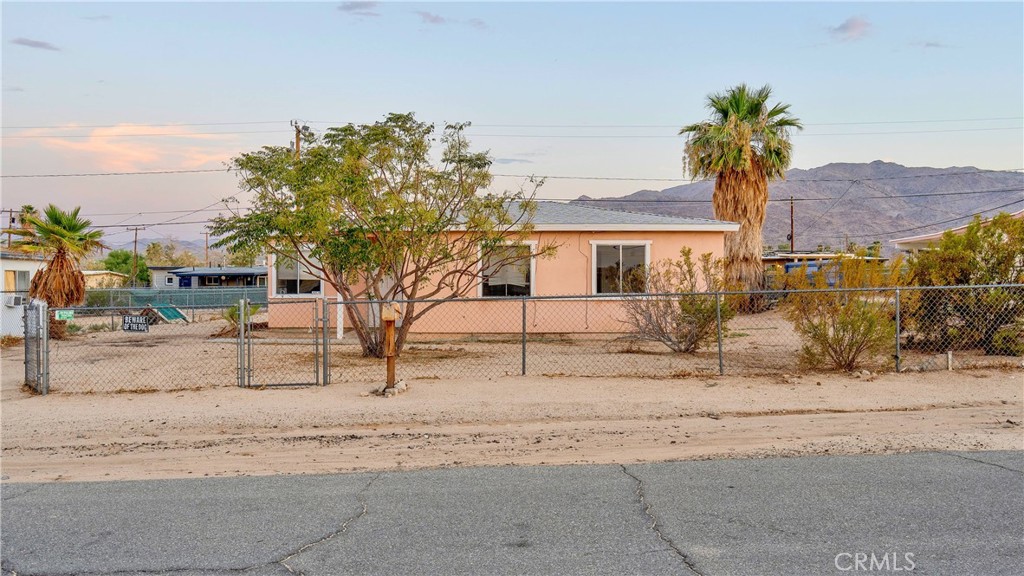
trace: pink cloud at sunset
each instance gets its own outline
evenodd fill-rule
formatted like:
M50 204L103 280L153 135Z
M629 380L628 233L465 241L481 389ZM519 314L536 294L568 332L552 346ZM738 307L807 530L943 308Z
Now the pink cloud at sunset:
M112 127L89 128L86 136L70 136L62 134L74 130L84 130L73 125L56 128L29 129L14 134L15 140L7 140L4 144L9 146L16 142L21 147L37 144L49 149L59 151L67 162L87 165L108 171L132 171L213 168L228 160L239 152L238 144L231 145L227 142L235 140L234 136L194 132L185 127L123 124Z

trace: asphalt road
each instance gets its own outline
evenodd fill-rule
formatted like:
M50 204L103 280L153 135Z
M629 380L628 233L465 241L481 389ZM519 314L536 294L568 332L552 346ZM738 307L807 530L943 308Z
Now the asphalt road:
M1024 573L1024 455L1024 451L681 462L640 465L460 468L388 473L91 483L6 484L2 488L0 554L4 576L79 574L237 576L344 574L681 574L843 574L876 573L1009 575Z

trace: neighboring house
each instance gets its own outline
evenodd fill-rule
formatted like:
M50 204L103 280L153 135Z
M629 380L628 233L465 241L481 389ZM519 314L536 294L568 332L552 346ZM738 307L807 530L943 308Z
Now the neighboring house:
M615 297L620 291L623 277L630 271L663 259L679 259L681 248L689 246L695 259L705 252L721 258L724 253L724 233L738 230L738 223L618 211L573 204L539 201L533 223L534 231L522 244L534 250L539 246L551 242L559 247L552 257L531 257L528 264L508 266L495 270L483 263L480 282L469 297L544 296L576 295L594 297L585 302L539 301L530 303L528 331L542 333L569 332L622 332L621 304ZM425 333L485 333L520 331L521 303L505 301L457 301L452 304L443 304L417 321L412 331ZM289 299L337 298L333 288L289 259L271 257L268 299L272 302L268 311L270 327L297 327L309 325L312 313L309 305L283 306ZM333 325L338 311L331 311ZM524 249L510 244L509 250Z
M966 224L961 226L944 231L890 240L890 242L898 250L911 253L921 250L925 250L938 244L944 234L948 231L958 235L963 233L970 224ZM1023 210L1010 214L1011 218L1018 219L1024 219L1024 209Z
M171 272L183 268L180 266L148 266L151 277L151 287L158 289L174 289L178 288L178 278Z
M94 289L117 288L126 286L129 280L129 276L125 274L107 270L83 270L82 272L85 278L86 289Z
M183 289L206 288L221 288L266 286L268 272L266 266L244 267L181 267L170 270L169 274L175 276L177 287ZM168 283L167 287L171 287Z
M31 254L5 250L0 252L0 267L2 282L0 289L3 293L0 305L0 334L7 336L23 336L24 332L22 303L27 301L27 295L31 280L35 273L44 267L46 261L42 255Z

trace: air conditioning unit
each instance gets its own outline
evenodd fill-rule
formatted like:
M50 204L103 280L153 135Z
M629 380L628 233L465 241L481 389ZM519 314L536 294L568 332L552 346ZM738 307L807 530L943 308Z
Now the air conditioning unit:
M4 305L11 308L25 306L25 297L22 295L6 295L4 299Z

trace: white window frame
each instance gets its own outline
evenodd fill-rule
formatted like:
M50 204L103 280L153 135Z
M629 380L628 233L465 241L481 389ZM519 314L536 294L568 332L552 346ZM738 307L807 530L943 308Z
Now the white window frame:
M219 276L203 276L202 286L221 286L221 280Z
M649 269L650 265L650 257L652 240L591 240L591 257L590 261L591 275L591 295L606 297L621 297L622 292L601 294L597 292L597 250L598 246L620 245L623 246L643 246L645 250L644 257L644 263L645 269Z
M501 244L504 246L527 246L530 251L530 290L529 297L534 297L536 294L536 253L538 244L538 240L525 240L523 241L506 241ZM478 249L479 256L477 266L478 273L477 294L477 298L505 298L500 296L483 296L483 283L484 285L483 270L482 251Z
M164 286L176 286L176 281L175 283L176 277L173 275L167 275L164 279Z
M280 255L275 253L270 255L268 270L268 279L267 281L270 298L280 298L284 299L289 298L301 298L305 299L314 298L322 298L324 293L324 282L323 278L319 278L319 286L318 290L312 293L282 294L276 292L277 286L277 261ZM297 259L296 261L297 267L306 267L302 261Z
M257 276L256 279L256 286L259 287L267 287L268 282L267 281L267 276Z
M26 270L15 270L15 285L11 289L18 292L30 290L32 277L33 275L32 271ZM19 281L23 276L25 278L24 287L19 289Z

